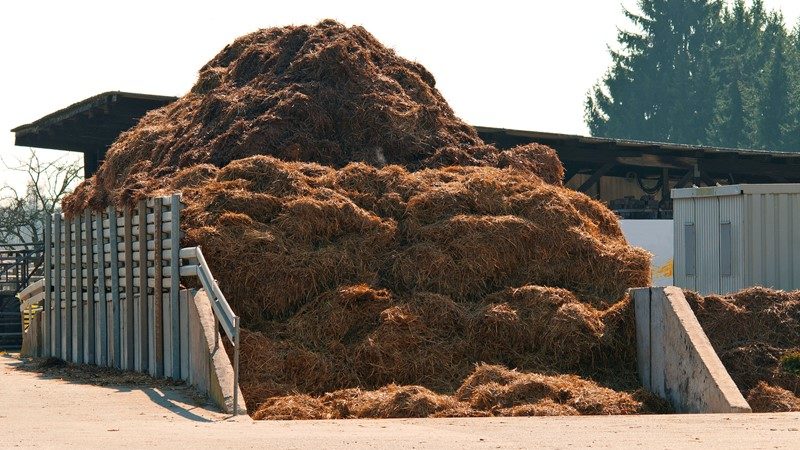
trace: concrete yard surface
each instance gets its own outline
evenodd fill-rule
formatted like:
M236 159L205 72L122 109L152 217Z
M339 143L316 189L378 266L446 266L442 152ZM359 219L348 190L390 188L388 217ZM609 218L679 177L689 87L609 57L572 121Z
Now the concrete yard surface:
M217 448L353 449L358 448L448 448L466 449L547 448L749 448L797 448L800 440L800 413L711 415L627 416L431 419L297 421L253 421L246 417L233 418L194 404L190 390L179 387L96 386L43 377L38 373L18 370L18 358L0 355L0 448L72 448L161 447L174 449Z

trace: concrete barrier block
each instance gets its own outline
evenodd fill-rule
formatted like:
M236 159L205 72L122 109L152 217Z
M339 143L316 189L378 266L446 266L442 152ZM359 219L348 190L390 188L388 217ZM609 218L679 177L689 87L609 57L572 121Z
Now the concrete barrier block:
M674 287L660 288L641 288L632 290L636 314L637 360L643 385L652 392L669 401L675 410L682 413L727 413L750 412L750 408L723 365L686 300L681 289Z
M226 413L233 413L233 396L234 371L230 360L223 346L223 340L228 338L219 335L210 301L204 290L201 289L188 300L188 315L189 367L188 382L202 392L207 393L211 400ZM238 414L247 414L246 407L240 390L238 396Z
M636 326L637 359L639 378L644 388L648 390L652 390L651 381L650 356L650 298L650 289L640 289L631 291L634 301L635 321L637 324L646 324L646 326Z
M39 311L34 314L29 323L28 329L23 331L23 341L20 352L21 356L34 357L41 357L43 354L42 329L42 311Z

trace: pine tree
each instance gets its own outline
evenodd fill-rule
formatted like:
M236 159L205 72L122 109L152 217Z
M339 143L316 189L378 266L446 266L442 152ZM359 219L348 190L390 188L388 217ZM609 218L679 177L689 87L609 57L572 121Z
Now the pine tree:
M731 148L739 148L748 145L748 135L746 125L746 118L740 82L735 80L729 83L723 95L719 96L718 103L712 123L708 131L708 137L706 141L709 145L721 146Z
M784 134L784 147L789 151L800 151L800 20L792 31L787 40L786 52L787 70L789 78L789 92L790 106L789 117L785 125Z
M757 61L761 50L761 37L766 19L761 2L758 1L749 9L743 0L738 0L729 8L722 10L720 25L721 31L720 58L715 63L714 76L717 83L714 92L716 106L713 117L708 125L706 138L700 143L730 147L751 147L756 128L752 116L759 106L753 104L752 93L759 92L760 88L755 85L760 82L759 74L762 67L758 67Z
M784 135L788 127L790 114L789 83L786 67L784 44L786 37L781 17L771 18L772 25L768 27L767 36L773 38L775 42L767 42L766 45L771 46L771 58L764 82L764 94L760 103L758 119L758 142L761 147L773 150L786 150Z
M704 139L716 105L716 88L712 70L721 55L719 51L720 33L719 21L723 3L719 0L638 0L639 14L626 10L625 14L638 31L619 30L618 39L622 49L612 52L613 67L586 97L586 121L594 135L664 141L693 143Z

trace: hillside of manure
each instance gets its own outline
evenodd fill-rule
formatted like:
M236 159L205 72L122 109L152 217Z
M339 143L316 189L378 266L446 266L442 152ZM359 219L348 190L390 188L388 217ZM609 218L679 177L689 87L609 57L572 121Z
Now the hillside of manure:
M226 297L243 320L241 384L248 407L258 418L373 417L637 413L664 411L664 404L641 392L636 376L633 316L626 289L649 284L649 254L626 243L615 216L601 204L562 186L563 168L554 151L537 143L502 151L480 141L473 128L458 119L435 88L433 77L419 64L402 59L361 28L325 21L317 25L267 29L239 38L203 67L194 89L171 105L149 113L114 143L96 176L86 181L63 203L67 214L111 204L122 206L144 196L182 191L185 245L200 245Z
M785 292L755 286L726 296L712 295L704 297L694 292L686 291L686 297L727 370L755 412L800 411L800 326L800 291Z
M510 167L535 173L550 183L561 184L564 170L553 149L533 143L502 151L481 141L474 128L457 118L435 86L434 77L420 64L403 59L379 42L361 26L347 27L329 19L313 26L293 26L265 29L240 37L201 68L198 80L190 92L171 104L146 114L139 123L113 143L96 175L79 186L63 205L66 212L77 212L88 206L98 208L111 203L121 205L163 186L162 181L180 169L208 163L220 168L236 160L256 155L271 155L284 160L314 162L338 168L356 160L374 165L399 164L412 169L458 165Z

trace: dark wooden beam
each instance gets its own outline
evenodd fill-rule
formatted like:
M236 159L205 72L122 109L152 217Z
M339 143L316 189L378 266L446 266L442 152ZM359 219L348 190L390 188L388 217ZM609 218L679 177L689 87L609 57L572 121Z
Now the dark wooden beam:
M614 167L617 163L608 162L602 166L589 177L577 190L584 193L590 188L599 181L601 177Z
M682 177L678 181L674 187L675 189L682 188L693 179L694 175L694 169L691 169Z
M717 184L715 180L708 175L708 173L703 170L700 170L699 173L700 177L699 178L708 186L716 186Z

